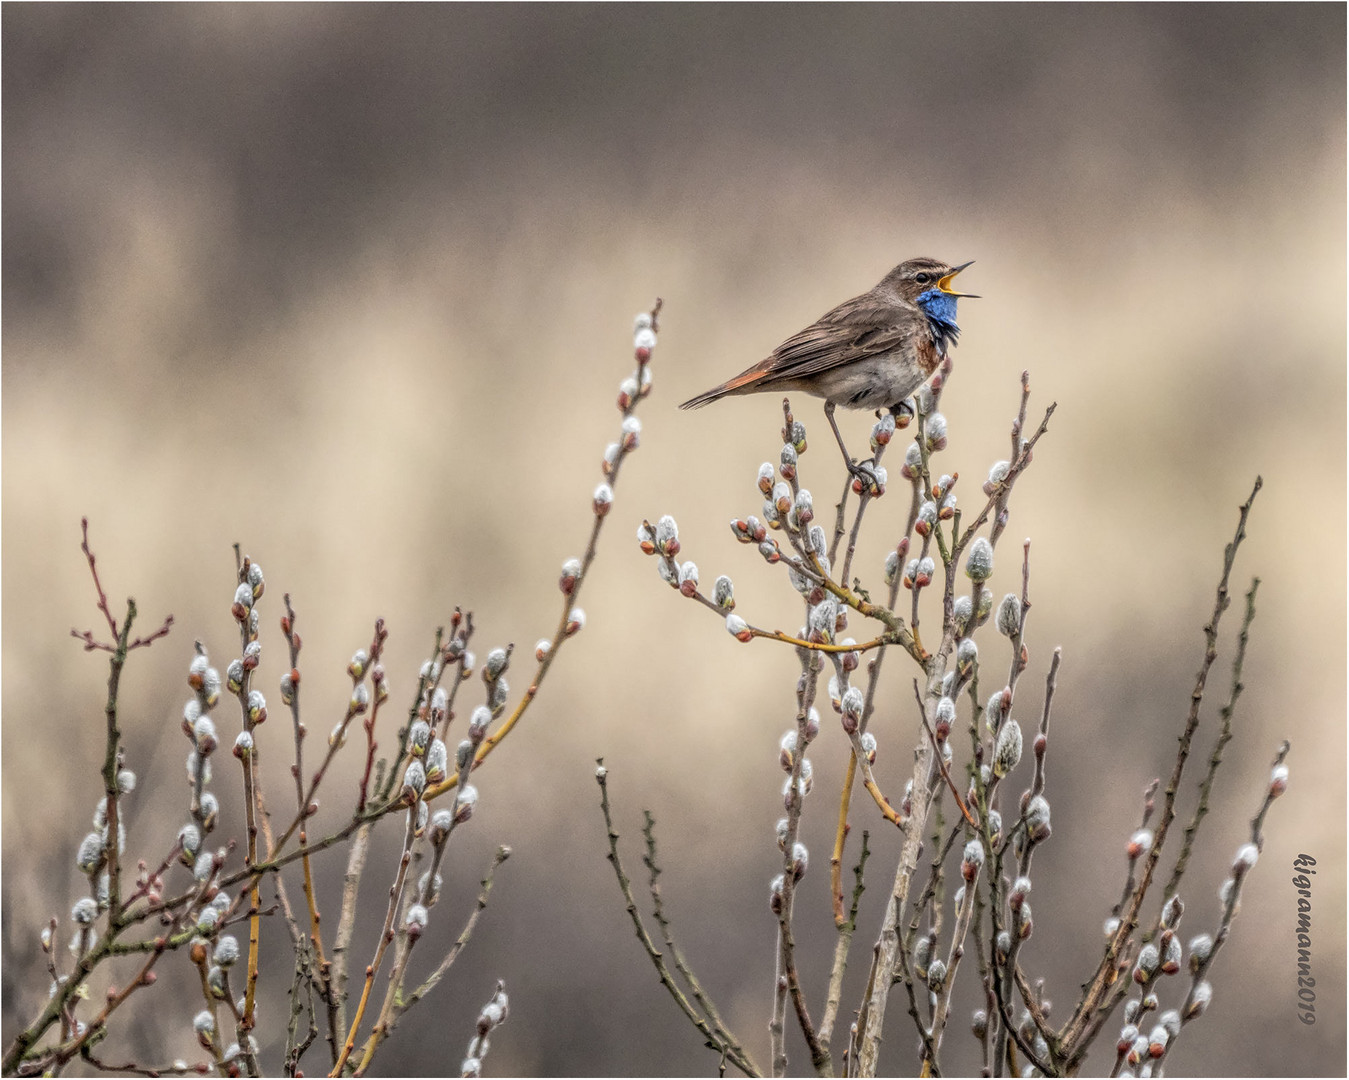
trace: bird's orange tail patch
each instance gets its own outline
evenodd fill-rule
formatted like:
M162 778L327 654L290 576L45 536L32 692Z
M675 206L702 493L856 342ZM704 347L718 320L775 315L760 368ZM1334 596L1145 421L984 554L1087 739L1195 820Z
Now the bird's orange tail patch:
M718 392L727 393L758 381L768 373L761 369L751 369L729 380L718 388Z
M687 409L700 407L733 393L762 379L769 372L752 369L736 376L730 380L683 403L680 407Z

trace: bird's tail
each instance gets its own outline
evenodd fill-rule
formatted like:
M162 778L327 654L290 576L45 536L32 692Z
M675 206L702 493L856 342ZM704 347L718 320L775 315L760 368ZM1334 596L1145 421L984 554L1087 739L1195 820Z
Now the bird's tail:
M690 399L680 405L680 409L692 409L699 408L727 396L751 392L758 387L754 385L768 373L760 368L751 368L728 381Z
M694 409L702 407L715 401L726 395L727 391L724 384L696 396L682 403L679 407L683 409Z

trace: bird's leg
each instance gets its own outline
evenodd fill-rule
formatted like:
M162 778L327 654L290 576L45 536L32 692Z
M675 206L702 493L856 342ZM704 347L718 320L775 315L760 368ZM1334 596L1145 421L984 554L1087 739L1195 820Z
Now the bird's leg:
M825 415L830 425L845 462L845 466L852 477L860 479L866 487L870 485L869 473L858 464L854 462L845 445L834 416L836 406L833 402L826 400L824 406Z

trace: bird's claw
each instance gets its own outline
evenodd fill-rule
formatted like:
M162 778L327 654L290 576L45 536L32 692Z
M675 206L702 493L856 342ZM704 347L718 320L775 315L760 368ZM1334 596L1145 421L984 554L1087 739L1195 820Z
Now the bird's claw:
M881 478L878 474L874 458L868 458L858 462L848 461L848 470L852 478L852 488L855 493L860 494L866 493L874 496L878 496L884 493L884 485Z
M855 479L860 479L872 475L868 466L874 466L874 458L869 458L858 461L854 461L848 458L847 465L848 472Z

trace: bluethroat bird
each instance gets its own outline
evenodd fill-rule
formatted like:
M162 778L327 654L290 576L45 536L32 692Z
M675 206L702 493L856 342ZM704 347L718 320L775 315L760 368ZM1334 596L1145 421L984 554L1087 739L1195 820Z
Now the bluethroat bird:
M978 297L953 291L951 281L972 262L952 266L931 258L914 258L899 264L868 292L844 302L780 344L769 356L727 381L683 403L680 408L697 408L727 396L766 391L801 391L825 399L824 411L849 469L856 476L859 471L844 444L833 414L836 407L889 410L898 416L902 405L934 372L960 335L956 320L957 299Z

